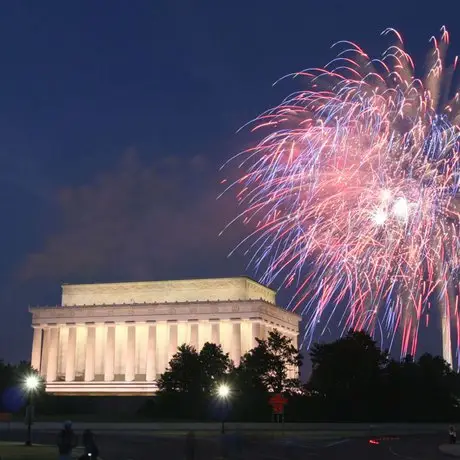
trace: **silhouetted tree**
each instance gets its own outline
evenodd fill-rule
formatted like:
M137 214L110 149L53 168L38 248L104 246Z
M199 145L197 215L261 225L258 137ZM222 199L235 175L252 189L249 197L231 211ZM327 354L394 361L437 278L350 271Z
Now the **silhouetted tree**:
M293 345L292 340L278 332L280 331L275 330L270 332L267 340L256 339L258 345L249 351L242 357L240 365L236 373L239 385L246 390L252 389L260 392L289 393L298 391L302 386L298 377L288 376L290 370L294 370L297 372L302 363L303 358L296 347Z
M457 401L460 395L460 385L458 373L454 372L442 357L424 354L415 362L412 356L408 356L400 362L393 361L388 364L384 374L384 396L385 418L390 420L413 421L448 421L458 417Z
M159 394L164 393L183 393L187 392L192 393L200 392L201 376L201 365L199 355L194 347L184 344L179 347L169 363L169 367L160 377L157 382Z
M460 378L441 357L424 354L416 362L412 356L406 356L402 361L390 360L387 352L382 352L369 335L364 332L350 331L345 337L328 344L315 344L310 351L313 367L308 386L310 393L310 406L314 407L319 419L321 413L329 420L364 421L450 421L459 419Z
M382 384L382 373L389 360L387 354L381 351L369 335L364 332L350 331L346 336L334 342L326 344L316 344L311 348L312 372L308 385L312 396L318 400L319 406L323 408L323 412L329 419L356 420L373 420L380 412Z
M423 388L422 401L422 405L430 415L430 419L438 420L442 419L442 415L446 414L454 408L460 395L458 374L452 371L448 363L441 356L433 356L429 354L424 354L418 359L419 377L419 386Z
M209 393L213 391L215 386L228 375L232 368L232 363L228 354L224 353L221 346L207 342L203 347L199 354L193 346L184 344L179 347L177 352L170 361L168 369L162 374L157 383L159 392L162 393Z
M230 374L234 371L234 365L230 358L228 353L224 353L221 346L213 343L205 343L199 354L199 358L201 366L201 380L202 390L207 394L211 394L216 388L216 386L229 379Z
M270 332L266 340L257 339L257 346L246 353L241 359L240 365L234 372L233 386L237 389L238 393L234 403L235 415L244 420L265 421L270 420L271 409L268 403L271 393L283 393L287 395L300 392L302 385L299 379L289 375L289 371L293 369L297 372L302 363L302 356L289 338L283 335L278 330Z
M210 400L215 397L215 391L219 383L228 379L233 366L228 354L224 353L220 345L205 343L199 354L194 347L184 344L179 347L177 352L170 361L168 369L161 375L157 382L158 390L156 401L156 406L162 415L180 418L206 418Z

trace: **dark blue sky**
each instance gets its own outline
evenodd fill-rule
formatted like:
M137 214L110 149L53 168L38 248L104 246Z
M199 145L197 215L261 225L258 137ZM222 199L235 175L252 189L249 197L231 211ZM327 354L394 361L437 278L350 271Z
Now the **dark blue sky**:
M343 38L357 41L372 54L381 52L386 44L378 34L389 25L398 29L405 35L407 49L422 63L431 37L444 24L451 30L452 49L460 53L459 0L437 2L403 0L378 2L356 0L342 1L238 1L136 0L23 1L3 2L0 10L0 212L2 217L0 271L0 357L10 360L28 358L31 334L28 304L57 304L61 282L94 281L235 275L246 273L244 257L225 258L242 233L238 227L219 240L217 233L235 213L231 198L215 203L219 187L218 166L252 140L248 134L234 134L239 127L294 89L291 82L272 89L272 83L282 75L308 67L325 65L333 55L329 45ZM426 341L426 347L438 351L435 330Z

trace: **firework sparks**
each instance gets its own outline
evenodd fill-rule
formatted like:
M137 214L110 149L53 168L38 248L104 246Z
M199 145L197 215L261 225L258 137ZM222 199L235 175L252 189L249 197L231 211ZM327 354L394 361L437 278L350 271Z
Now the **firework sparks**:
M252 230L243 243L252 254L251 263L262 272L262 281L268 283L278 280L284 286L297 286L291 307L308 319L304 340L308 345L317 329L321 333L334 316L345 331L350 327L375 331L385 330L391 346L398 328L402 330L401 354L415 354L419 327L431 304L439 305L442 311L444 336L450 338L450 322L457 324L459 287L456 273L459 266L460 102L459 92L447 100L457 60L449 68L444 65L449 36L443 27L440 40L432 38L433 48L426 78L415 78L413 60L404 50L400 34L391 28L382 34L396 37L396 43L388 48L379 59L371 59L356 43L340 42L341 52L323 69L309 69L294 75L307 78L308 90L293 94L276 107L257 118L253 130L270 130L257 146L237 156L244 174L234 186L239 188L238 199L243 210L239 216ZM443 350L447 355L450 341Z

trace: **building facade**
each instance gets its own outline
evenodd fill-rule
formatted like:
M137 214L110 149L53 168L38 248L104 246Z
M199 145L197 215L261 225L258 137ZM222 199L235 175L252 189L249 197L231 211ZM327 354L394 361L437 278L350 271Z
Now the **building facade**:
M270 330L276 329L293 340L297 347L300 317L276 306L274 291L246 277L233 278L73 285L62 285L62 305L51 307L30 307L33 328L32 365L46 379L46 391L57 394L151 394L155 392L157 379L165 370L177 347L184 343L192 345L198 350L207 342L220 344L237 366L242 355L256 345L256 338L266 338Z

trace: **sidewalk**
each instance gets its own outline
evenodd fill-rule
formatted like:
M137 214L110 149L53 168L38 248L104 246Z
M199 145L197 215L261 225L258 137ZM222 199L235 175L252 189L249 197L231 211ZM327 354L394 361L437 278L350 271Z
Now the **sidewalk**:
M456 457L460 457L460 444L443 444L439 446L439 451L445 455Z

